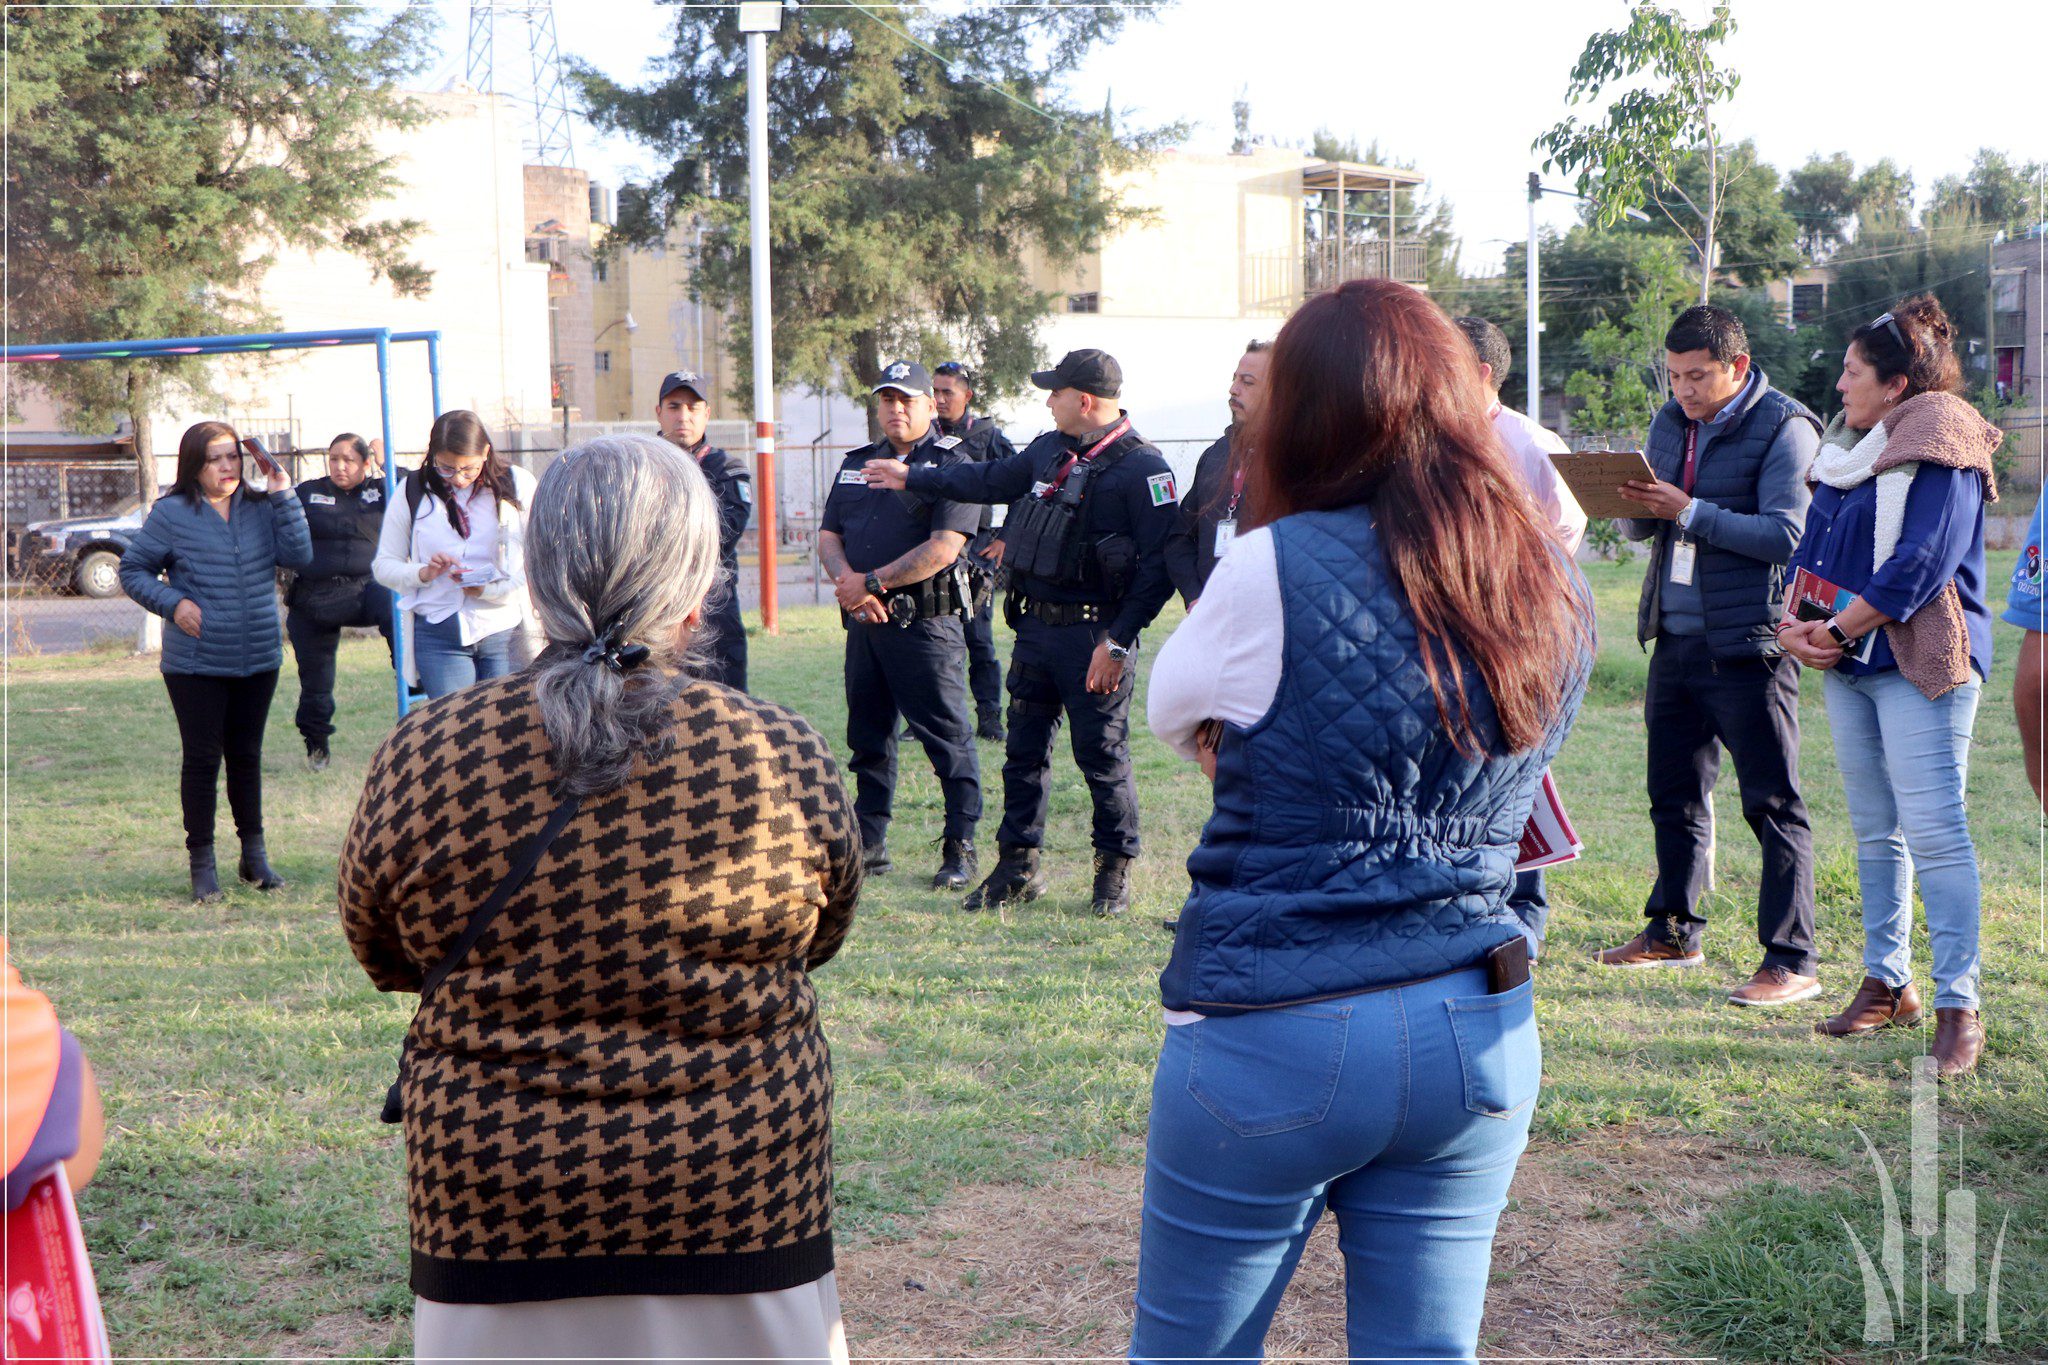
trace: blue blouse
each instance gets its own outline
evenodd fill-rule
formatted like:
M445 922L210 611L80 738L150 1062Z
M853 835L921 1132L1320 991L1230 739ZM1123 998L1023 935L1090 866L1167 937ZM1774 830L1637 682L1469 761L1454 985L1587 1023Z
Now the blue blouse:
M1922 463L1908 491L1900 540L1890 559L1874 567L1877 478L1846 491L1817 483L1801 541L1787 570L1806 569L1855 594L1894 621L1902 621L1933 600L1951 579L1956 583L1967 630L1971 663L1981 678L1990 676L1992 617L1985 595L1984 481L1976 472ZM1856 677L1898 668L1887 636L1880 630L1868 664L1845 658L1837 667Z

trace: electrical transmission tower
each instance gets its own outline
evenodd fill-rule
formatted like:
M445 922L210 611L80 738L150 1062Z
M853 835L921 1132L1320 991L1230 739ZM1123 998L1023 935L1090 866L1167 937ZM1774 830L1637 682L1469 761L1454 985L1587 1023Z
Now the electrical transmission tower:
M513 95L531 107L531 120L525 144L530 164L569 166L574 164L570 117L559 52L551 0L471 0L465 81L473 88L488 93ZM494 60L494 31L500 16L524 22L527 53L527 73L522 79L514 62L501 71Z

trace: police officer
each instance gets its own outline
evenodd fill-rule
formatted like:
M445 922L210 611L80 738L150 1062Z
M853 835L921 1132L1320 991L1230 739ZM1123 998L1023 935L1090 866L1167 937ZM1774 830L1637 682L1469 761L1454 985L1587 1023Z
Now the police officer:
M973 838L982 811L978 765L965 676L964 614L969 604L960 555L981 517L974 504L872 488L862 473L869 460L892 457L917 469L965 463L961 438L945 434L934 424L930 377L921 365L899 361L887 367L873 391L885 439L849 453L827 495L818 538L820 561L834 581L847 632L845 679L849 746L856 787L855 809L869 873L886 872L892 863L886 845L896 774L896 729L898 716L924 747L942 789L945 811L941 865L931 882L935 889L964 890L978 870Z
M1001 743L1005 738L1000 697L1002 676L993 641L992 618L995 595L1000 582L1000 564L988 556L996 535L991 509L984 509L978 530L966 551L975 594L974 610L966 622L969 683L977 710L979 738ZM971 372L959 361L946 361L933 370L933 395L939 427L947 434L962 437L970 457L984 462L1009 458L1016 451L993 419L970 413L974 392Z
M341 630L349 627L376 626L390 648L393 625L393 601L390 592L370 575L385 511L384 490L371 445L352 432L334 437L327 451L327 475L300 484L297 491L313 542L313 562L295 573L287 597L286 632L293 646L301 687L295 720L306 745L308 766L317 773L330 765L329 745L334 734L336 659Z
M1233 460L1233 451L1242 446L1248 427L1263 406L1265 374L1271 342L1254 339L1247 346L1233 373L1227 402L1233 419L1225 433L1199 456L1189 489L1181 502L1174 529L1167 539L1165 554L1173 584L1189 607L1198 599L1212 569L1234 536L1243 501L1245 473L1242 460Z
M1052 748L1063 711L1071 722L1073 751L1093 798L1094 911L1109 916L1128 908L1128 866L1139 850L1139 816L1128 751L1128 720L1139 632L1154 619L1172 590L1162 550L1177 510L1173 474L1160 452L1137 434L1118 404L1122 371L1114 358L1098 349L1070 351L1054 369L1033 373L1032 383L1045 390L1056 428L1011 457L996 462L908 467L901 460L877 459L866 465L867 480L877 486L975 502L1013 502L1002 535L1004 565L1011 575L1004 614L1016 632L1008 683L1011 697L999 863L964 905L973 910L1033 899L1046 889L1039 865L1048 802Z
M708 615L710 656L703 676L744 692L747 684L747 642L739 607L737 554L739 542L748 525L752 509L751 477L743 462L708 442L707 382L698 373L683 371L667 374L660 384L656 412L661 436L694 457L713 490L720 520L720 560L725 573L725 589Z

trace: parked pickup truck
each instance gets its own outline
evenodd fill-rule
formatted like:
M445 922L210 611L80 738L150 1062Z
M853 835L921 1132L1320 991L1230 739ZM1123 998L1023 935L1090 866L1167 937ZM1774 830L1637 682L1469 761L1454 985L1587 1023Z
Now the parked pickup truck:
M26 524L14 538L13 565L15 578L22 583L58 588L96 599L115 598L121 593L118 577L119 558L143 524L143 513L133 498L111 513Z

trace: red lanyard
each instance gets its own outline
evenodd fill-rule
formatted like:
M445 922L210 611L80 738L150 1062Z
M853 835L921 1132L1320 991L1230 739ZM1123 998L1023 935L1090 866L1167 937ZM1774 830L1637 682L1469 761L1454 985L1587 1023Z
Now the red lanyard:
M1685 463L1682 478L1683 489L1689 497L1692 493L1696 478L1697 452L1699 423L1692 423L1688 425Z
M1094 446L1084 454L1076 455L1070 454L1068 461L1038 495L1042 499L1048 499L1058 493L1074 468L1081 464L1089 463L1107 447L1119 439L1131 429L1131 423L1129 417L1124 417Z
M1225 511L1225 519L1233 519L1242 497L1246 477L1244 467L1240 465L1233 470L1231 495Z

